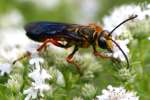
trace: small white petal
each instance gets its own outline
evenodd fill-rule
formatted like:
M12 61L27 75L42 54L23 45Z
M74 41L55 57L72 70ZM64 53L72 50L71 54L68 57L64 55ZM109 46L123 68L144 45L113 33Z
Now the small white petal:
M28 89L23 91L23 94L27 95L25 99L28 100L32 99L36 99L38 94L39 95L43 97L44 97L43 91L44 93L44 91L48 91L52 88L47 84L43 83L39 84L32 82L32 87L28 88Z
M110 85L109 84L107 88L110 90L112 90L114 88Z
M30 59L29 64L33 65L39 63L37 64L41 63L44 63L44 59L40 57L37 57Z
M29 77L33 79L35 82L35 83L40 84L44 82L45 82L46 79L50 79L52 76L48 74L46 70L42 69L43 70L37 69L35 70L29 74Z
M37 97L38 90L34 89L34 87L30 87L29 89L23 91L23 94L27 95L25 99L26 100L30 100L31 98L34 99Z
M57 84L64 86L65 86L65 83L63 75L58 69L56 75L57 73Z
M112 12L110 16L108 16L104 17L103 21L104 25L104 28L107 30L111 31L113 29L120 23L124 20L128 18L129 16L137 14L135 15L137 15L139 16L135 19L142 20L146 18L146 16L150 16L150 9L148 7L149 7L149 3L147 6L147 7L148 9L141 9L143 8L139 6L141 5L137 5L131 4L129 5L125 5L115 8ZM115 36L113 37L119 36L127 30L127 24L123 24L123 25L117 28L117 31L116 29L112 35Z
M0 16L0 23L1 21L0 25L4 27L15 26L19 25L23 23L23 17L21 13L16 9L13 9L11 10L3 15L4 16ZM8 23L9 23L9 24L8 25Z
M113 49L113 57L121 60L121 61L125 61L125 58L123 54L119 48L114 44ZM129 50L127 47L127 45L129 41L127 40L116 40L117 44L120 46L124 53L128 56Z
M0 67L0 72L1 70L0 75L2 75L3 77L4 73L10 74L8 73L10 73L12 69L11 64L7 63L3 64L1 64Z
M26 51L30 53L31 55L31 57L37 57L38 55L38 51L37 50L40 46L40 45L36 43L32 43L30 44L26 47Z
M44 69L42 69L41 75L43 79L48 79L52 78L51 75L49 75L47 71Z
M108 86L106 91L105 89L103 90L102 91L102 95L98 96L96 96L97 100L139 100L139 97L137 96L136 95L134 92L128 92L130 91L127 92L124 87L116 87Z

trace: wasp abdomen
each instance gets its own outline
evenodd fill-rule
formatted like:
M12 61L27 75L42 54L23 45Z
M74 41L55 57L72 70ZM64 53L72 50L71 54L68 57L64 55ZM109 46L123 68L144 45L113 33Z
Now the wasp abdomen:
M32 23L28 24L25 26L26 34L29 38L35 41L42 42L47 38L51 38L52 37L60 32L61 32L68 26L62 25L60 23L60 25L56 23L44 22L34 22L36 23Z

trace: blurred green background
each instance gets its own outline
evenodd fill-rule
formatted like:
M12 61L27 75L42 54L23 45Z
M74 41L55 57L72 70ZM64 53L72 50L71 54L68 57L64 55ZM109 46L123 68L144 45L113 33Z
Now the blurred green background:
M13 9L17 9L21 13L25 20L25 22L43 20L54 21L63 22L76 23L80 22L77 20L84 20L84 17L87 15L93 14L93 9L94 11L94 15L91 16L95 16L88 20L91 20L97 22L97 21L101 21L101 18L110 12L111 12L112 8L124 4L135 3L137 4L146 2L150 2L149 0L0 0L0 13L1 15ZM86 9L88 9L87 13L84 15L81 14L84 14L80 11ZM91 7L91 11L90 8L87 7ZM88 1L89 3L89 4L87 3ZM44 3L41 3L42 2ZM96 7L93 7L94 6Z

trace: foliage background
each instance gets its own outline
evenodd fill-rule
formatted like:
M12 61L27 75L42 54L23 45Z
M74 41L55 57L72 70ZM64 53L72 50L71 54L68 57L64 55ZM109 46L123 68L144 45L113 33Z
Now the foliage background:
M54 77L49 83L55 88L51 94L49 91L43 99L46 100L52 99L53 100L70 100L76 97L80 97L86 100L90 100L96 96L96 95L101 94L101 90L105 88L110 84L113 86L118 86L123 85L126 89L136 91L141 100L150 100L150 76L150 42L147 38L147 35L141 33L135 28L133 31L133 40L128 46L130 50L130 62L132 66L133 72L135 74L129 73L129 78L135 75L134 81L128 81L128 76L124 80L124 76L122 76L118 73L118 69L116 67L111 61L100 59L99 58L95 59L92 55L92 51L90 48L85 50L83 49L80 50L80 54L77 54L76 58L77 62L79 60L82 66L81 68L85 75L81 77L73 66L65 62L65 58L69 52L63 50L63 54L58 52L54 52L52 49L43 53L42 56L45 59L47 67L44 67L49 70L49 73L55 75L54 70L56 69L60 71L64 77L65 83L58 84ZM81 7L84 6L84 2L88 0L79 0L49 0L50 4L49 7L43 5L45 4L36 4L35 2L44 2L48 1L48 0L32 0L33 2L29 0L0 0L0 16L4 15L8 12L14 9L18 11L21 15L23 19L22 23L15 25L16 29L19 28L29 22L36 21L44 20L48 21L74 23L87 24L93 22L99 22L103 24L103 17L111 13L112 9L121 5L127 4L133 4L150 3L150 0L93 0L97 2L96 6L99 9L93 11L87 8L89 10L86 14L81 11L87 11ZM25 95L23 95L23 90L29 86L26 81L28 80L27 75L28 77L26 70L28 70L28 59L22 62L24 67L20 69L20 68L15 67L13 72L10 74L14 77L20 74L21 77L19 81L22 82L17 84L19 90L16 89L15 85L10 88L6 85L5 85L10 77L9 75L1 76L0 79L0 98L4 98L2 100L14 99L14 100L18 99L21 100L25 98ZM0 49L9 44L5 44L3 37L8 33L1 30L4 29L8 30L8 27L15 27L9 21L0 22L0 29L1 45ZM15 32L8 34L12 41L16 41L21 44L23 40L20 41ZM87 89L86 84L90 84ZM1 64L5 61L1 60ZM76 99L80 100L80 98Z

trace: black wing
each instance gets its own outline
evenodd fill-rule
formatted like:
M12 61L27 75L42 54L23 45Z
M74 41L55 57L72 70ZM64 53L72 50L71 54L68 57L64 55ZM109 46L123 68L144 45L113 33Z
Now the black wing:
M78 36L76 32L69 30L71 29L75 29L81 27L81 25L75 24L58 23L50 22L33 22L35 23L30 23L25 26L25 29L27 36L33 40L41 42L45 40L47 38L54 37L58 36L66 38L70 38L73 39L71 38L72 36L74 40L75 39L80 40L81 38L82 37Z

